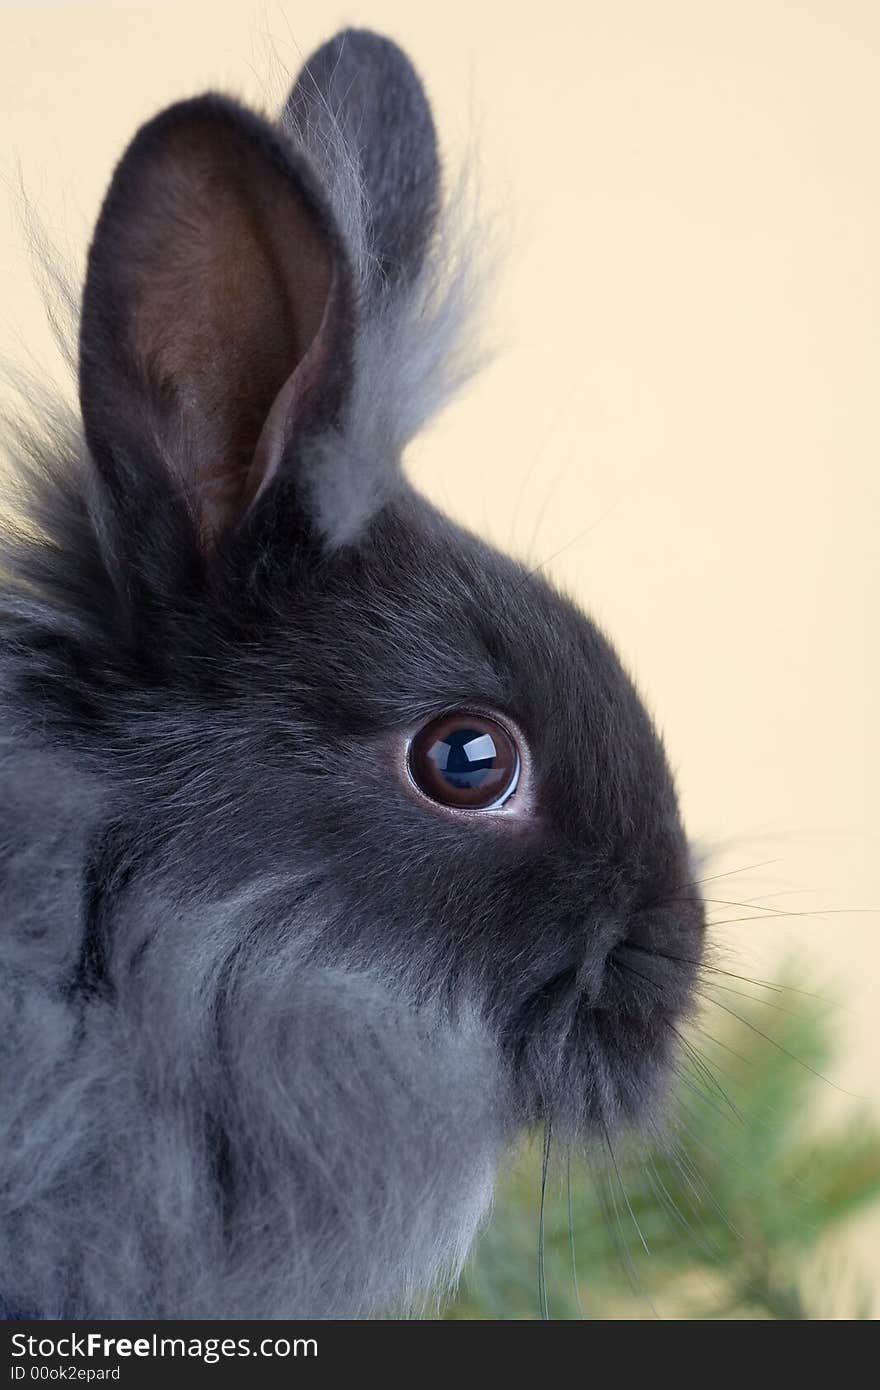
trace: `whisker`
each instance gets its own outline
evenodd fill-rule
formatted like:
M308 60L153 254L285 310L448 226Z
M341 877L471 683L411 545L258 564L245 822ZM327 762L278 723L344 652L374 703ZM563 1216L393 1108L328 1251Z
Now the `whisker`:
M650 1255L650 1250L634 1212L616 1160L607 1126L603 1121L603 1129L608 1150L616 1177L628 1211L645 1253Z
M715 1089L738 1122L743 1124L743 1116L715 1076L711 1064L690 1040L685 1037L675 1025L667 1021L667 1025L679 1040L700 1072Z
M665 1149L666 1154L674 1163L687 1182L687 1168L701 1190L703 1199L711 1206L726 1227L737 1240L743 1240L742 1234L722 1207L701 1175L683 1145L671 1138ZM702 1150L713 1161L717 1161L717 1154L713 1153L694 1130L680 1119L677 1122L677 1128L694 1145ZM729 1156L731 1151L722 1142L719 1146L722 1152ZM690 1116L691 1112L679 1097L679 1105ZM701 1200L700 1193L695 1191L697 1201ZM694 1191L693 1185L688 1183Z
M667 896L661 900L655 899L650 906L669 906L678 904L695 905L709 905L726 908L738 908L749 909L759 915L782 917L800 917L809 915L809 911L801 911L794 909L781 909L774 906L767 906L759 902L750 900L735 900L714 898L701 894L695 893L682 896ZM835 909L822 909L821 912L833 912ZM710 922L709 926L722 923ZM852 909L841 909L841 911L849 911Z
M634 1293L651 1307L656 1318L656 1311L645 1293L634 1264L624 1232L611 1175L606 1170L597 1171L595 1163L591 1164L593 1183L607 1229L611 1232L617 1254L628 1281Z
M546 1280L545 1259L545 1218L546 1196L552 1129L552 1124L549 1117L546 1122L543 1151L539 1219L538 1257L538 1300L541 1319L550 1319Z
M764 906L760 902L727 900L703 898L703 902L709 902L724 906L752 908L759 912L780 917L818 917L844 915L878 915L880 909L871 907L827 907L812 909L779 909ZM695 901L692 899L683 899L683 901ZM733 920L751 920L747 918Z
M797 911L790 911L772 910L768 912L710 921L709 926L716 927L757 920L770 920L774 918L822 918L840 915L877 915L878 909L872 908L846 908L842 909L820 909Z
M798 1057L783 1045L732 1009L721 1001L716 999L714 1003L741 1023L749 1028L757 1035L775 1047L783 1054L812 1074L842 1094L863 1102L867 1100L867 1097L850 1091L836 1083L805 1061Z
M703 902L726 907L748 908L753 909L761 913L774 913L780 916L797 916L802 915L794 910L782 910L771 907L766 907L760 903L746 900L742 901L704 897Z
M681 1085L694 1095L699 1101L713 1111L719 1118L729 1122L730 1116L725 1109L710 1096L700 1085L698 1079L689 1073L682 1063L672 1063L672 1070L679 1079ZM679 1101L683 1103L680 1096Z
M773 984L773 980L759 980L749 974L739 974L733 970L726 970L723 966L709 965L708 960L689 960L683 956L670 956L670 959L680 960L686 965L695 965L701 974L723 974L725 980L739 980L741 984L749 984L758 990L766 990L773 994L785 994L785 987L780 984ZM706 985L711 982L706 979ZM755 999L755 994L750 996Z
M629 952L637 952L647 957L667 960L674 963L692 966L700 971L724 976L781 994L792 993L816 1000L831 1007L846 1007L835 1001L809 991L787 984L783 986L744 975L716 966L695 958L682 957L665 951L647 949L631 942L626 942L625 949ZM753 998L757 1002L761 1002L753 996L743 996Z
M756 995L752 995L731 986L725 985L713 980L703 980L704 989L695 988L695 993L708 1000L716 1002L715 996L707 992L708 989L722 990L764 1007L792 1018L802 1019L804 1015Z
M702 1228L702 1233L689 1221L668 1189L664 1181L653 1156L649 1153L647 1160L648 1179L655 1196L665 1212L692 1237L698 1247L711 1257L720 1254L720 1249L706 1234L706 1228L701 1215L696 1209L692 1208ZM655 1140L668 1159L669 1155L663 1145L659 1141L659 1136L655 1134Z
M585 1316L581 1298L577 1271L573 1216L571 1170L571 1155L569 1151L567 1159L567 1197L571 1266L573 1287L580 1319L584 1320Z
M713 966L707 962L677 957L669 957L671 959L695 966L703 974L719 975L736 980L742 983L748 983L754 987L763 989L778 994L783 994L788 992L786 987L753 977L748 977L721 967Z
M736 1239L741 1240L742 1235L717 1200L702 1176L682 1143L670 1136L662 1136L656 1125L652 1125L656 1141L667 1159L674 1165L686 1187L693 1193L694 1200L690 1203L692 1212L702 1227L703 1221L700 1208L705 1203L711 1206L726 1227ZM680 1118L677 1122L677 1129L712 1158L716 1157L690 1128ZM690 1114L689 1110L679 1098L679 1105ZM723 1144L722 1149L729 1153Z
M691 1020L690 1027L697 1031L715 1046L719 1047L745 1065L752 1067L754 1064L753 1060L731 1047L726 1043L717 1038L703 1027Z
M741 867L696 879L689 880L678 887L698 886L702 884L745 873L784 862L781 856Z
M701 971L725 976L749 983L756 987L773 991L780 994L794 994L820 1003L829 1008L839 1009L849 1012L847 1006L841 1002L787 983L782 986L774 985L769 982L739 975L734 972L729 971L703 963L695 962L689 962L699 966ZM762 1002L758 997L745 995L743 997L751 998L756 1002ZM723 987L716 984L717 989ZM715 982L706 981L707 984Z
M654 1134L656 1143L667 1158L674 1162L685 1185L692 1195L693 1199L688 1201L694 1215L699 1218L699 1211L700 1195L690 1178L685 1167L678 1161L675 1155L672 1139L662 1135L656 1124L652 1122L650 1126ZM701 1182L698 1174L694 1170L694 1176Z

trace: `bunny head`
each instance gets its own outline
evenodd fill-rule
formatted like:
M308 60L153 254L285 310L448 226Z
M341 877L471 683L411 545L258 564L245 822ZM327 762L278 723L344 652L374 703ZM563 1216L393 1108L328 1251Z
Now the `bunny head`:
M68 663L68 679L25 686L41 727L102 791L85 818L76 803L89 891L59 968L65 996L92 1017L95 1057L111 1045L168 1126L218 1231L216 1262L244 1260L245 1232L282 1226L298 1272L245 1296L240 1277L214 1305L265 1316L371 1308L404 1296L462 1255L482 1209L497 1149L527 1125L547 1120L568 1140L651 1113L663 1088L700 957L704 922L670 771L652 724L611 646L582 612L546 582L442 514L412 489L400 465L405 445L454 383L465 278L442 262L442 200L433 119L409 61L388 40L349 30L308 63L277 126L217 95L179 103L142 127L117 168L91 244L80 325L80 394L86 445L75 555L63 580L41 578L46 606L69 611L73 591L82 638L59 640L51 659ZM377 1224L407 1228L420 1209L419 1247L377 1243ZM391 1174L371 1208L362 1171ZM364 1283L370 1249L391 1271ZM170 1300L152 1294L140 1304L161 1314ZM222 1241L237 1229L237 1256Z

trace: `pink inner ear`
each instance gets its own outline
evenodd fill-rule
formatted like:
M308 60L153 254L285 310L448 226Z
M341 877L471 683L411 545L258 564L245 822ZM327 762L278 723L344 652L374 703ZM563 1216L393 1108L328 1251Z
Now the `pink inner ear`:
M171 132L140 170L137 205L130 214L127 254L121 272L124 293L129 294L128 343L145 376L170 391L176 407L173 438L163 417L159 422L160 441L207 549L222 531L238 522L277 470L306 398L314 391L326 366L325 326L335 281L332 250L290 176L279 170L236 127L199 120Z
M332 333L330 323L333 314L338 283L338 276L334 268L320 325L300 362L282 386L270 408L257 441L242 493L242 500L245 513L251 510L259 498L275 478L288 445L294 435L305 408L324 376Z

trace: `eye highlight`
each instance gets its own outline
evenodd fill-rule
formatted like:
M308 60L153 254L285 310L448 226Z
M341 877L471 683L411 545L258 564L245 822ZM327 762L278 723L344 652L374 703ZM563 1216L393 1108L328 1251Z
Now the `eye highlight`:
M511 734L496 720L471 713L455 712L430 721L413 738L408 751L408 768L410 776L421 792L435 802L454 809L493 810L503 805L516 790L521 766L519 751Z

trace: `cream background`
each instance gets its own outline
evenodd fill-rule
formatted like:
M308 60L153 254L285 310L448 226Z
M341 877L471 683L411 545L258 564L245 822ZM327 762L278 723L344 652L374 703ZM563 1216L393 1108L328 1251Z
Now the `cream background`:
M766 904L818 915L751 921L723 929L735 969L766 976L780 955L798 959L818 989L847 1000L837 1019L842 1050L832 1080L879 1103L877 994L879 858L876 618L878 614L880 247L880 8L871 0L596 0L532 5L335 0L14 3L0 3L0 355L22 360L26 344L57 375L16 216L18 165L30 194L63 248L80 258L114 161L139 122L167 102L211 85L274 104L289 68L344 21L386 30L405 44L426 78L451 163L477 135L485 201L509 242L488 334L501 350L481 380L411 452L410 467L421 486L473 526L540 563L599 617L636 673L669 743L691 831L714 851L708 874L773 861L714 885L721 898L779 894ZM851 1103L829 1085L822 1100L830 1112Z

